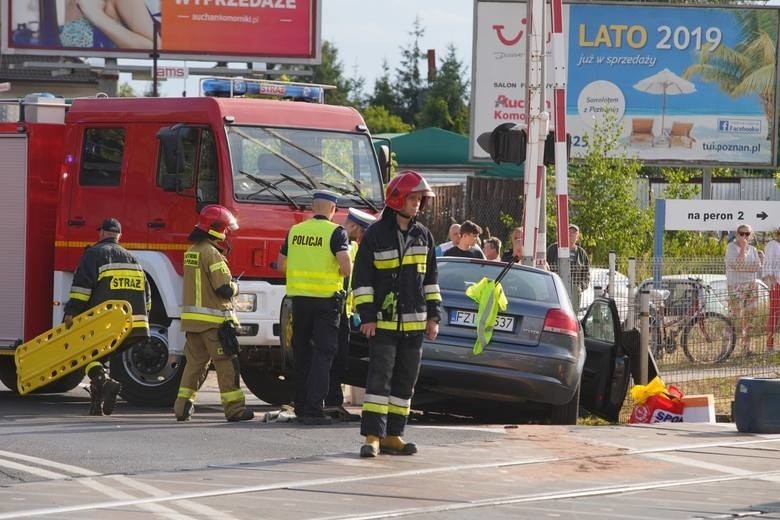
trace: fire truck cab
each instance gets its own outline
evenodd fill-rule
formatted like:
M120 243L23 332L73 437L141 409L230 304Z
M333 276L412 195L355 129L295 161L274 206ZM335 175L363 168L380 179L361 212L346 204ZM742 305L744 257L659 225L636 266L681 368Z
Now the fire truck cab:
M285 293L284 278L275 268L278 252L290 226L311 216L312 191L322 187L340 193L338 223L349 206L375 212L383 205L383 178L387 173L387 153L380 162L361 114L352 108L300 102L229 97L198 97L194 98L83 98L62 107L64 122L40 124L23 117L9 129L0 124L0 146L11 135L26 142L25 161L4 174L24 179L25 227L40 228L37 247L52 258L50 271L44 275L53 282L36 295L26 293L22 321L30 323L15 334L0 334L4 338L23 341L60 322L75 268L85 247L95 242L102 219L115 216L123 224L121 243L138 255L152 287L153 301L151 312L152 339L122 352L110 361L112 376L123 382L123 398L135 403L167 405L175 399L181 373L184 338L179 324L183 253L190 245L187 240L201 208L209 204L222 204L237 216L240 228L230 234L228 260L232 272L239 280L240 293L235 300L240 322L242 376L247 387L262 400L287 373L279 344L281 304ZM36 201L36 187L28 181L42 174L37 168L54 169L46 203ZM27 269L20 286L25 293L33 282L32 269ZM300 87L286 98L308 95L317 87ZM37 141L44 128L58 137ZM42 264L34 268L41 277L48 267ZM235 94L236 80L229 80L231 94ZM281 85L262 88L285 92Z

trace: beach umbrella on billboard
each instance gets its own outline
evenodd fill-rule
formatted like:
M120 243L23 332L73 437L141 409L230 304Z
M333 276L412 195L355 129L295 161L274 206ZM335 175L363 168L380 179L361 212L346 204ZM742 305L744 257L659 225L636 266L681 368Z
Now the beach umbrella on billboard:
M669 95L674 95L689 94L697 91L693 83L679 76L665 67L663 70L641 80L632 86L637 90L652 94L658 94L662 95L662 110L661 131L663 132L665 121L666 97Z

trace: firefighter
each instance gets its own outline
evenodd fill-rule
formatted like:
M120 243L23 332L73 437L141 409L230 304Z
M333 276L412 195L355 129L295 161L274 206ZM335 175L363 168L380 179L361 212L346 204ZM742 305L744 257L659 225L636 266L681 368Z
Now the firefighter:
M352 283L355 304L361 319L360 330L369 340L369 364L361 424L361 435L365 435L365 442L360 450L360 457L375 457L378 452L397 455L411 455L417 452L416 446L402 439L421 362L423 335L432 341L437 337L441 312L441 297L437 280L436 247L431 232L415 219L417 214L434 194L423 177L415 171L407 170L400 173L389 182L386 189L386 205L379 220L367 229L357 253Z
M238 344L235 328L239 324L233 309L232 299L238 292L238 285L232 277L224 254L229 250L226 240L228 231L238 229L237 221L230 211L219 205L207 205L200 212L197 223L187 239L194 243L184 254L183 294L181 316L181 327L186 333L186 342L184 352L186 360L174 409L177 421L189 421L193 414L197 391L205 379L211 362L216 370L221 401L226 419L231 422L251 420L255 414L245 406L245 395L240 388L238 352Z
M343 377L347 367L349 346L350 322L359 327L359 318L354 313L354 306L352 293L351 276L348 276L345 281L346 298L345 307L340 323L338 348L331 367L329 389L325 402L326 407L339 407L339 415L350 420L357 420L358 416L349 413L342 408L344 398L342 386ZM355 208L349 208L347 217L344 224L349 240L349 251L350 259L354 262L359 244L363 238L366 228L376 220L374 216L370 214Z
M351 262L347 235L343 227L331 222L336 210L338 195L328 190L319 190L313 193L312 205L313 217L291 227L281 250L278 261L279 270L286 273L286 285L287 295L292 298L292 319L293 327L292 340L294 360L295 388L294 410L297 418L307 425L331 424L332 419L324 413L323 404L329 388L329 374L332 362L337 350L339 325L345 301L344 278L351 273Z
M65 306L63 322L69 329L72 325L74 316L108 300L126 300L132 307L132 329L116 353L129 347L133 343L150 337L148 315L151 305L151 293L144 271L138 260L134 255L119 244L122 231L120 222L114 218L106 218L98 229L99 241L84 252L75 271L68 301ZM90 415L112 415L117 397L121 389L121 384L109 377L101 360L94 360L86 366L85 371L90 381Z

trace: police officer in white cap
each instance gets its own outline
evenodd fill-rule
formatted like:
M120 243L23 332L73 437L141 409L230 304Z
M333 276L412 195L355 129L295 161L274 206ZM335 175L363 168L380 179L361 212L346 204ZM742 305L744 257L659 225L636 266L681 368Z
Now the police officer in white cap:
M281 249L278 261L279 269L286 274L286 285L287 295L292 298L292 343L295 362L295 393L294 410L296 415L304 424L312 425L328 424L333 420L323 412L324 399L328 391L330 366L337 349L339 326L345 298L343 286L345 276L350 275L352 264L350 257L347 234L343 227L331 221L335 213L339 195L324 189L313 192L312 203L313 217L291 227Z
M342 384L343 377L347 368L349 347L350 321L356 320L355 327L359 327L359 318L354 309L351 286L351 275L345 279L346 299L345 307L340 324L338 349L331 366L329 391L325 399L325 406L336 410L338 415L346 419L353 419L358 420L360 416L354 416L345 411L342 406L344 399ZM355 208L349 208L344 224L350 241L349 255L353 263L357 252L358 246L362 239L366 229L376 220L373 215Z

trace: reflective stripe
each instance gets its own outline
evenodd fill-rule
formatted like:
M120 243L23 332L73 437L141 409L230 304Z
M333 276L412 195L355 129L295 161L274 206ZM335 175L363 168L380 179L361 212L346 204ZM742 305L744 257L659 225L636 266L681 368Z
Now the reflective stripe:
M85 367L85 372L87 375L89 371L93 368L97 366L102 366L102 363L98 361L94 361L90 363Z
M387 414L394 414L404 416L408 416L410 412L410 408L407 406L400 406L389 404Z
M374 252L374 259L378 261L387 260L398 258L398 250L390 250L388 251L380 251Z
M425 255L405 255L402 262L403 265L425 265L427 258Z
M88 299L92 292L92 289L90 288L81 287L77 286L72 286L71 289L71 296L75 293L82 294L80 295L85 295Z
M359 296L369 295L373 296L374 292L374 290L372 286L360 286L362 287L353 288L353 293L356 297Z
M117 271L119 272L124 271L143 272L142 267L137 264L133 263L109 263L102 266L98 269L98 273L103 273L107 271Z
M399 407L406 407L406 408L410 407L411 403L411 399L405 399L397 397L391 396L390 395L388 402L392 405Z
M230 272L228 267L226 263L224 261L220 261L215 263L210 266L209 267L210 272L220 271L226 274Z
M426 328L426 321L418 322L405 322L399 323L392 321L377 320L377 328L384 330L407 332L424 331Z
M372 394L365 394L363 398L364 402L369 402L377 404L387 404L389 401L389 397L387 396Z
M195 272L193 277L194 281L194 302L196 307L201 307L203 302L202 301L202 291L201 272Z
M431 284L427 285L424 285L423 288L424 293L428 294L429 293L438 293L440 292L440 288L438 284Z
M420 246L411 246L407 249L406 254L407 255L417 256L421 255L426 257L430 249L426 246L422 245Z
M374 260L374 265L376 269L391 269L398 268L400 264L398 258L396 258L389 260Z
M440 289L438 284L431 284L423 287L423 291L425 296L426 301L443 301L440 293Z
M195 389L186 388L181 386L178 391L177 397L187 399L193 401L195 400L196 393Z
M238 323L237 319L233 314L233 310L226 310L212 309L204 307L187 306L182 307L181 318L183 320L190 320L203 322L220 324L226 321L231 321Z
M72 292L69 294L69 298L81 301L88 301L90 297L90 295L86 295L78 293Z
M383 415L386 415L388 412L388 404L379 404L364 402L361 409L365 412L371 412Z
M243 391L239 389L234 391L226 392L220 394L221 402L223 405L242 400L244 399L244 395Z

